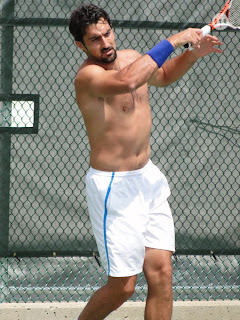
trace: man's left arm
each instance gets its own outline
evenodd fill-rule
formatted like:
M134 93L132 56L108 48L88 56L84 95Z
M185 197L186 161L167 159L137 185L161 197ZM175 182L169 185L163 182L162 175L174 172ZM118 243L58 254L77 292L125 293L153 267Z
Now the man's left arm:
M216 47L215 46L224 44L214 36L208 35L203 38L197 46L192 50L186 50L180 55L171 59L166 61L152 76L149 80L148 84L153 86L160 87L168 86L170 84L180 79L193 65L198 59L207 55L214 52L221 53L223 51Z

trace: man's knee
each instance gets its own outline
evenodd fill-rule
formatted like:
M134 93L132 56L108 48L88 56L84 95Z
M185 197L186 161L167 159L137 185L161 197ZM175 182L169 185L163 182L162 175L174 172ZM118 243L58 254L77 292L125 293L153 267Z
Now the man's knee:
M119 300L123 302L130 298L134 292L135 291L136 277L137 276L131 276L133 277L119 278L111 278L110 276L107 284L112 294L116 294L119 298Z
M129 285L127 286L123 288L122 287L121 293L124 300L125 301L130 298L133 294L135 290L135 285L133 286L134 285Z
M151 270L151 269L146 272L146 277L149 282L157 284L171 284L172 280L172 269L171 265L160 265L159 267Z
M148 283L149 284L159 286L159 285L163 286L167 286L171 285L172 281L172 272L171 255L166 253L164 255L164 252L162 257L162 253L157 251L153 251L151 252L155 253L152 258L153 259L146 259L144 265L144 271L146 279Z
M163 283L170 284L172 283L172 267L171 265L167 265L162 267L159 269L159 281Z
M171 265L160 265L159 268L156 268L148 270L148 272L145 272L145 276L148 284L148 297L161 297L162 300L164 300L168 301L172 300L172 269Z

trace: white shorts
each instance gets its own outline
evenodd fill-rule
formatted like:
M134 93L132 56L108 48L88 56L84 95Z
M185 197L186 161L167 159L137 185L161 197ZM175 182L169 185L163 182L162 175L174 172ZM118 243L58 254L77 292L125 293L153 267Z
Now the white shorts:
M170 189L166 178L160 170L150 161L146 166L138 170L123 172L108 172L100 171L90 168L86 178L86 185L88 208L94 234L97 244L102 264L108 275L115 277L124 277L137 274L142 271L145 254L145 247L160 249L171 251L175 251L175 243L174 224L170 208L167 199L170 194Z

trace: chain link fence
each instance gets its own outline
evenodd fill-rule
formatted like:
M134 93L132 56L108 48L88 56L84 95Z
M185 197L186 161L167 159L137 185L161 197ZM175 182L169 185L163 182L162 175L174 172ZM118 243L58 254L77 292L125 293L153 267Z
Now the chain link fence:
M68 30L68 20L71 13L81 1L59 1L7 0L0 5L1 84L0 89L0 270L0 301L16 302L25 301L86 301L91 293L105 282L107 276L98 264L97 249L89 221L85 195L85 174L89 167L89 146L83 120L76 104L73 84L76 72L85 57L77 48ZM168 178L172 193L169 200L174 216L176 231L176 254L173 259L174 275L174 300L239 299L240 280L239 275L240 235L239 220L239 124L240 86L239 31L224 30L214 32L224 43L223 55L213 54L198 61L182 79L166 88L150 88L150 100L153 122L151 141L153 160ZM209 22L223 4L213 1L163 0L139 1L92 1L104 8L112 17L118 49L133 48L143 54L162 39L189 26L200 27ZM145 300L147 287L143 275L139 275L133 300ZM182 50L177 49L175 54L180 54Z

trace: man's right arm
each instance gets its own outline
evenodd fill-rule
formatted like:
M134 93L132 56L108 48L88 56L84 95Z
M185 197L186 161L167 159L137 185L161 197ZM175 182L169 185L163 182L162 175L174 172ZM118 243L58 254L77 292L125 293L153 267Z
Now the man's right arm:
M81 69L78 73L75 81L76 91L80 90L96 97L105 97L132 92L144 84L148 82L151 77L159 68L158 64L148 53L141 57L139 53L139 58L119 71L113 70L108 70L96 65L89 65ZM174 48L178 47L186 43L196 44L201 38L201 29L188 29L172 36L168 40Z
M154 72L158 69L157 65L151 57L147 55L144 55L125 67L119 71L113 70L107 70L97 65L89 65L80 70L77 75L75 80L75 84L76 88L81 88L81 91L86 92L93 96L98 97L105 97L132 92L142 85L148 81L152 74Z

